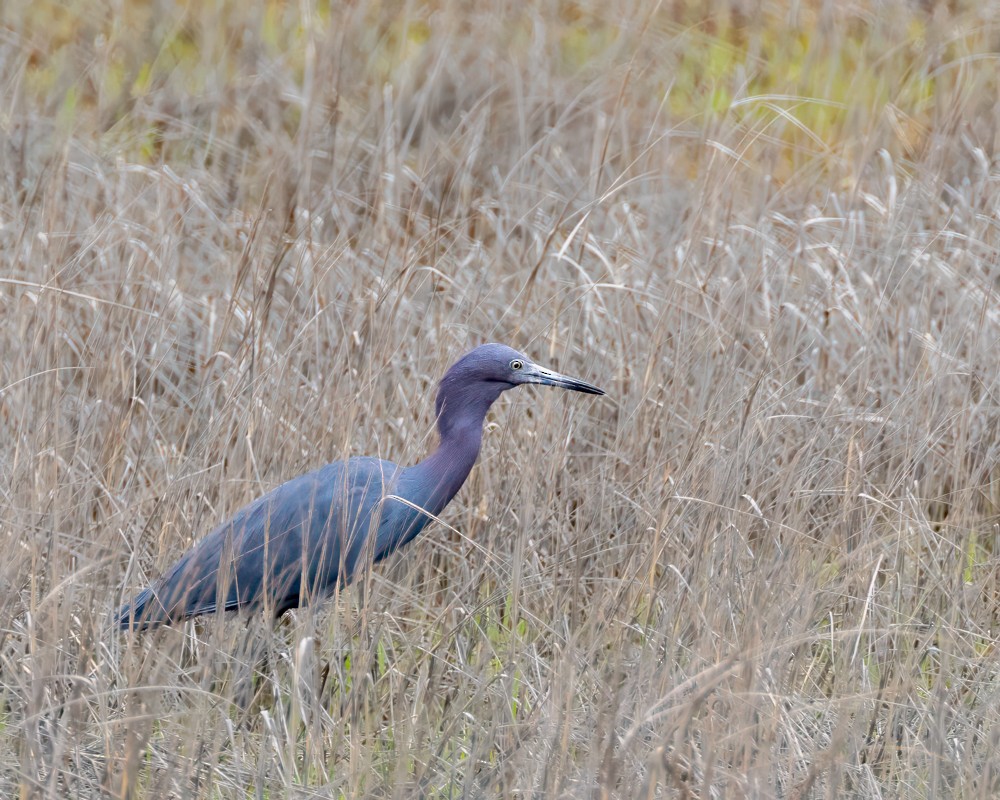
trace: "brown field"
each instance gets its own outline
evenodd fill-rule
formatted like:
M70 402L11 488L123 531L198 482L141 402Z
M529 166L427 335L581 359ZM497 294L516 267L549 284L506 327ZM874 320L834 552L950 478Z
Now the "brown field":
M1000 160L1000 6L994 3L744 2L335 3L12 0L0 4L0 754L2 798L990 798L1000 793ZM501 341L608 390L604 399L526 387L505 395L488 418L481 461L440 524L339 596L278 623L234 615L131 636L108 631L111 613L209 529L261 492L330 460L366 453L412 464L434 445L434 385L450 362L481 341Z

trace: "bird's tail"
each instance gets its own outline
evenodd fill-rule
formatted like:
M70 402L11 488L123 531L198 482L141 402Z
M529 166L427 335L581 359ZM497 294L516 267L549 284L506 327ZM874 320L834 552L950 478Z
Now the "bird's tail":
M155 595L151 586L143 590L129 603L123 606L114 617L113 627L123 631L144 630L158 626L168 620L165 610Z

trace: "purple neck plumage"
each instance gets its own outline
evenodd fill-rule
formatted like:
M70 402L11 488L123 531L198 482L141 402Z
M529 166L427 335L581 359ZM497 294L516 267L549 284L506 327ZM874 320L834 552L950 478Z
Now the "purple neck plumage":
M409 498L436 515L453 498L465 481L477 459L480 450L484 420L490 407L505 389L511 388L510 384L496 381L471 381L453 367L442 379L435 407L440 441L436 450L420 462L407 470L419 497Z

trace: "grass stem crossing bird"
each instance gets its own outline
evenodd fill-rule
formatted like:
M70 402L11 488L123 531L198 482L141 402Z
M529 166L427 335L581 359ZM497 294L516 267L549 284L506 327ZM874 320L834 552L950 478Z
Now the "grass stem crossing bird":
M123 630L141 629L223 610L262 609L275 616L322 598L355 578L371 562L378 562L411 541L455 496L471 471L481 448L483 422L489 409L504 391L523 384L539 384L602 396L605 392L595 386L541 367L508 346L493 343L477 347L453 364L441 381L435 407L440 442L436 450L416 465L404 468L392 462L372 457L356 457L330 464L286 482L247 505L190 549L160 578L117 612L116 625Z

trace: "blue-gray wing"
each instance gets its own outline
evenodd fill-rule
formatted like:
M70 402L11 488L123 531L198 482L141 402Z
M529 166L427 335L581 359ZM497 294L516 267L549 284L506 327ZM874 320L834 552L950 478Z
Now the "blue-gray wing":
M383 498L398 469L395 464L375 458L353 458L295 478L250 503L193 547L159 579L119 612L117 621L120 628L144 627L224 609L267 607L276 615L331 592L338 584L348 583L363 564L370 535L382 525Z

